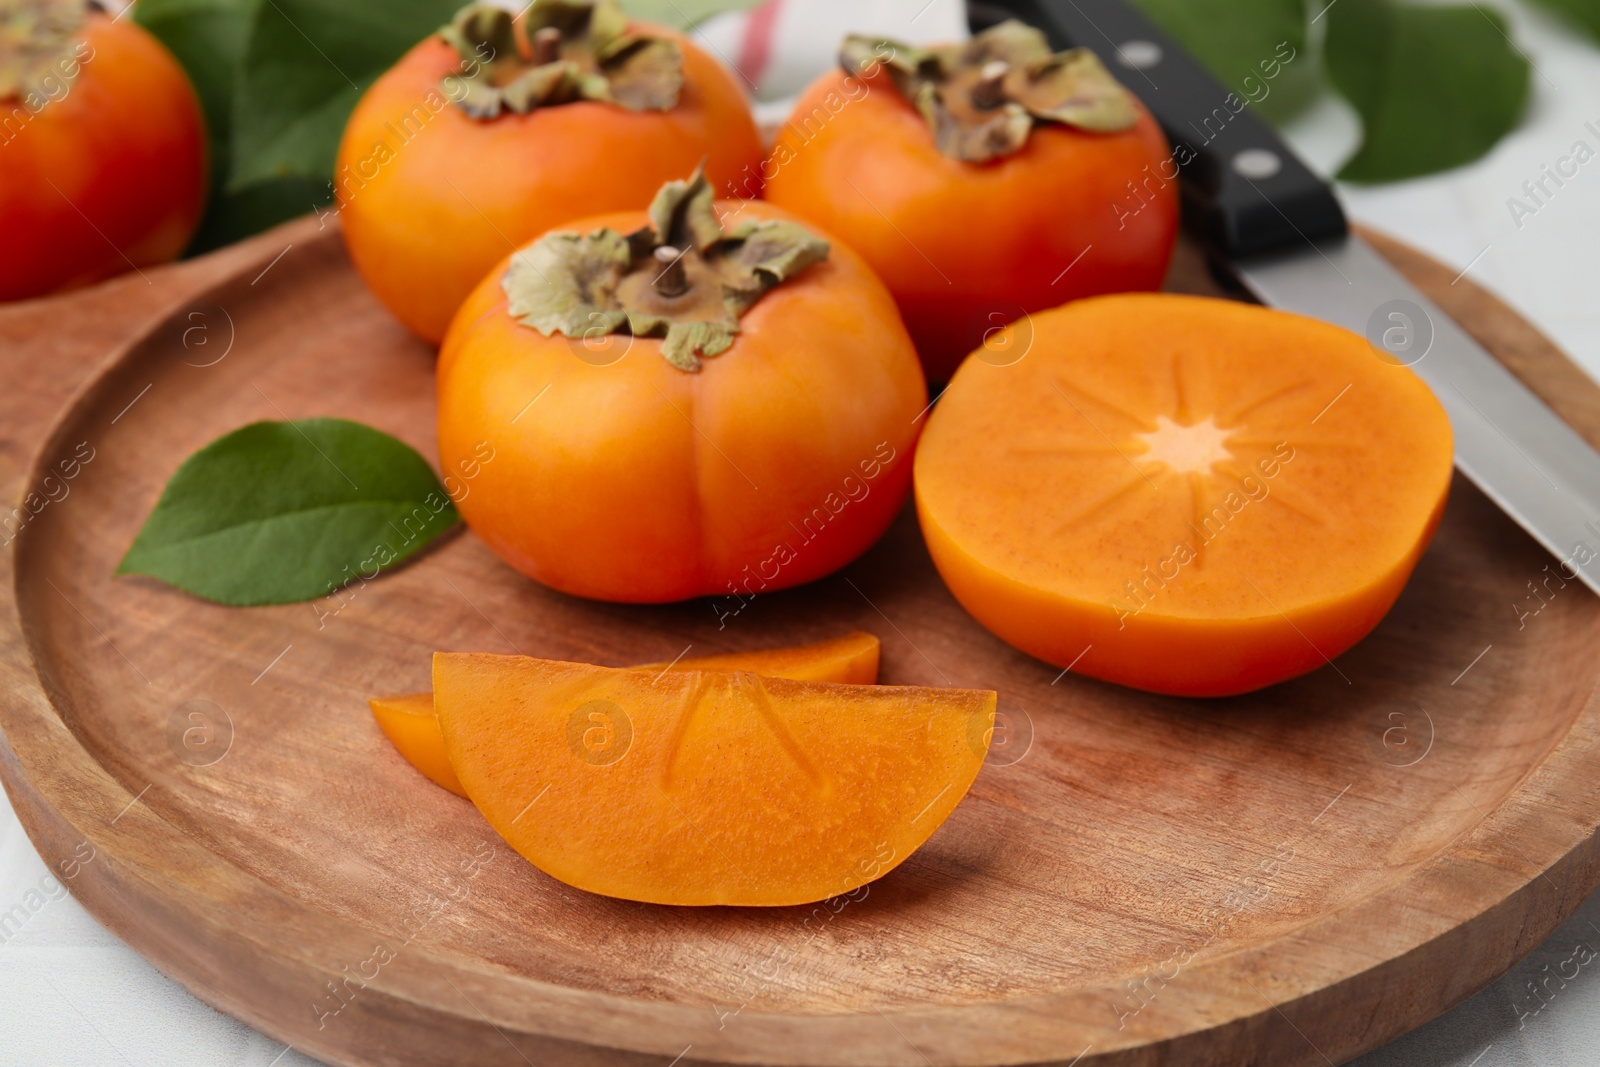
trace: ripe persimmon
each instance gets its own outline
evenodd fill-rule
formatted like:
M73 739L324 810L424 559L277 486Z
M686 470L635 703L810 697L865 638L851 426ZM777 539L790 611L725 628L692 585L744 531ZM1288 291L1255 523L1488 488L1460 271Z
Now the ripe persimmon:
M487 441L493 453L458 506L467 523L496 554L525 575L565 592L609 601L664 602L704 595L747 596L811 581L850 562L883 534L910 490L910 458L927 392L914 351L888 292L854 252L825 242L778 210L756 202L715 204L703 175L669 184L646 212L576 221L539 239L495 269L465 303L440 352L438 367L439 446L442 465L451 470Z
M891 41L848 37L841 52L842 69L823 75L803 93L763 169L766 199L846 239L884 279L903 313L930 379L945 382L968 353L999 334L999 327L1019 316L1097 293L1159 289L1166 272L1178 223L1177 167L1163 134L1148 112L1083 48L1053 56L1040 31L1011 20L982 33L968 43L926 50Z
M1325 322L1251 305L1196 297L1140 294L1093 298L1033 316L1033 347L1017 364L1001 367L976 359L962 365L931 416L914 464L918 510L932 559L956 597L983 625L1024 652L1094 677L1163 693L1203 696L1247 692L1326 665L1373 629L1393 604L1437 526L1452 477L1453 438L1443 407L1417 375L1380 357L1363 338Z
M0 6L0 235L0 300L27 298L90 284L117 274L177 258L198 224L207 184L208 151L204 122L196 94L179 65L157 40L130 20L117 20L79 0L25 0Z
M670 663L646 665L664 671L744 671L770 677L849 684L868 685L876 683L881 645L876 636L862 632L853 632L840 638L804 645L680 659ZM467 795L449 761L435 711L432 691L374 698L368 701L377 723L404 758L433 782L463 797Z
M620 898L664 904L774 906L808 903L849 892L893 869L923 843L962 800L983 762L996 708L994 692L953 689L846 685L767 678L745 672L622 670L520 657L440 653L434 658L434 695L449 757L474 804L510 846L546 873L576 888Z
M497 261L535 236L572 218L645 207L663 182L687 173L703 160L713 181L730 183L759 160L762 146L746 101L730 74L680 34L652 24L628 20L611 0L536 0L519 19L487 4L468 4L448 27L416 46L368 89L351 116L340 147L334 181L343 233L353 262L377 298L406 326L428 342L438 343L463 299Z

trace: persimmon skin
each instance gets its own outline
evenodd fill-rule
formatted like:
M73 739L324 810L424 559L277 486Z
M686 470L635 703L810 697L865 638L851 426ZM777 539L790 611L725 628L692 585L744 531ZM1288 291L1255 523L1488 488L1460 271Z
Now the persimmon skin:
M894 293L931 381L947 381L968 354L1013 318L1094 294L1159 288L1166 274L1178 227L1178 183L1166 138L1141 104L1137 125L1118 134L1089 133L1058 125L1037 124L1021 152L979 165L941 155L925 120L882 73L857 79L837 70L824 74L803 93L763 168L765 199L848 239Z
M456 504L473 532L514 569L546 585L582 597L632 603L670 602L704 595L746 597L813 581L853 561L882 535L905 501L926 387L912 346L889 294L857 255L832 238L831 256L769 291L743 317L734 345L689 374L665 362L659 339L611 336L621 359L603 367L580 358L585 342L557 333L548 338L509 317L500 283L509 255L466 301L442 348L438 365L439 449L446 474L477 472ZM643 211L575 221L561 230L631 232L647 223ZM719 203L725 225L786 214L761 202ZM493 459L474 464L489 449Z
M374 83L354 109L341 141L334 179L344 237L354 265L378 299L410 330L433 345L441 340L456 310L492 265L535 236L574 218L646 207L663 183L688 176L703 159L714 189L730 188L758 165L762 152L759 135L741 89L724 69L683 36L652 24L634 23L634 29L679 41L685 80L678 104L668 111L631 112L611 104L582 101L478 121L448 99L440 82L460 70L459 54L436 35L420 43Z
M973 359L962 366L930 418L915 464L918 514L931 557L951 592L980 623L1013 646L1059 667L1142 690L1181 696L1223 696L1253 691L1323 667L1365 637L1391 609L1440 523L1452 478L1453 438L1447 416L1427 386L1409 370L1382 359L1365 340L1337 326L1276 310L1194 296L1128 294L1081 301L1034 317L1035 346L1022 362L1001 368ZM1143 437L1175 410L1178 422L1230 426L1231 456L1202 474L1143 459ZM981 494L970 490L977 470L986 475Z
M32 114L22 99L0 100L0 286L0 300L24 299L85 286L136 268L171 261L183 251L198 224L207 186L208 152L204 120L196 94L178 63L154 37L128 19L117 21L93 9L67 59L79 68L63 93Z

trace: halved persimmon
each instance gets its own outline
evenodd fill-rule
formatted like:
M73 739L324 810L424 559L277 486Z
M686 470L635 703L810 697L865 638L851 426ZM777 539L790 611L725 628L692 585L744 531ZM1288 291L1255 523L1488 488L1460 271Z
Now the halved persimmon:
M495 830L520 854L561 882L598 894L663 904L777 906L806 903L846 893L889 872L924 842L964 797L983 761L997 697L989 691L844 685L767 678L744 672L623 670L521 657L439 653L434 658L434 692L449 757L471 798Z
M644 665L659 670L687 671L702 670L741 671L794 680L869 685L877 681L881 643L875 635L858 631L833 639L809 644L680 659L669 663ZM463 797L467 795L449 761L435 711L432 691L369 699L369 705L381 729L407 761L437 784Z
M1352 333L1321 321L1236 302L1172 295L1098 297L1032 316L1033 348L1014 366L967 359L933 412L914 462L915 491L922 528L935 564L957 598L981 623L1018 648L1058 666L1134 687L1183 696L1246 692L1321 667L1369 633L1390 609L1437 526L1451 481L1453 444L1448 418L1426 384Z

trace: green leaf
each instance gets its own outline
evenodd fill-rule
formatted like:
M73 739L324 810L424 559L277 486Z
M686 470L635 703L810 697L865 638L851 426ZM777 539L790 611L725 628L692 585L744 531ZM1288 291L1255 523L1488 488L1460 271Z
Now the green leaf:
M230 128L236 75L245 51L250 25L260 0L141 0L133 7L133 18L168 47L184 68L198 93L212 138L225 147Z
M352 108L368 86L412 47L451 20L461 0L264 0L257 9L243 60L233 114L232 163L227 188L236 191L256 183L290 177L331 178L341 132Z
M131 16L159 39L177 58L197 90L206 119L211 147L211 186L204 215L186 254L196 255L233 242L329 203L333 195L325 179L295 178L266 182L232 193L227 188L231 157L232 121L236 86L252 23L261 0L139 0Z
M1312 100L1320 86L1320 73L1308 41L1305 0L1137 0L1137 6L1175 37L1217 77L1271 121L1280 122L1292 117ZM1122 72L1122 81L1139 77L1136 73ZM1319 10L1327 0L1317 0Z
M620 6L632 17L664 25L686 30L714 16L725 12L746 10L759 5L763 0L619 0Z
M1588 31L1592 36L1600 38L1600 0L1534 0L1540 5L1559 14Z
M459 521L456 510L429 464L408 445L369 427L339 419L312 419L298 422L256 422L219 438L183 461L116 571L153 576L210 601L237 606L299 602L323 596L359 577L369 578L420 550Z
M1528 93L1529 63L1510 42L1503 17L1478 5L1420 6L1385 0L1341 0L1330 9L1325 61L1333 83L1363 117L1363 143L1337 176L1355 182L1391 181L1440 171L1478 159L1519 122Z

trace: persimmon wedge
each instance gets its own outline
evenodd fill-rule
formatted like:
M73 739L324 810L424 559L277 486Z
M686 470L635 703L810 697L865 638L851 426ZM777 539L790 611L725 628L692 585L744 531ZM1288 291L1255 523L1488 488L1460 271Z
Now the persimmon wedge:
M982 764L997 698L992 691L847 685L768 678L748 673L607 668L522 657L440 653L434 656L434 698L449 757L470 797L497 832L521 855L561 882L598 894L667 905L796 906L846 893L887 873L923 844L965 795Z
M1392 606L1437 526L1451 481L1453 442L1447 415L1423 381L1347 330L1309 318L1236 302L1176 295L1140 294L1092 298L1032 316L1032 349L1011 367L966 359L930 417L913 467L918 512L932 559L955 596L979 622L1016 647L1056 665L1139 689L1207 697L1249 691L1322 667L1370 632Z
M741 671L794 680L870 685L877 681L881 643L875 635L858 631L836 638L810 644L680 659L671 663L645 665L660 670L708 670ZM431 691L370 699L368 703L380 727L404 758L435 783L463 797L467 796L446 754Z

